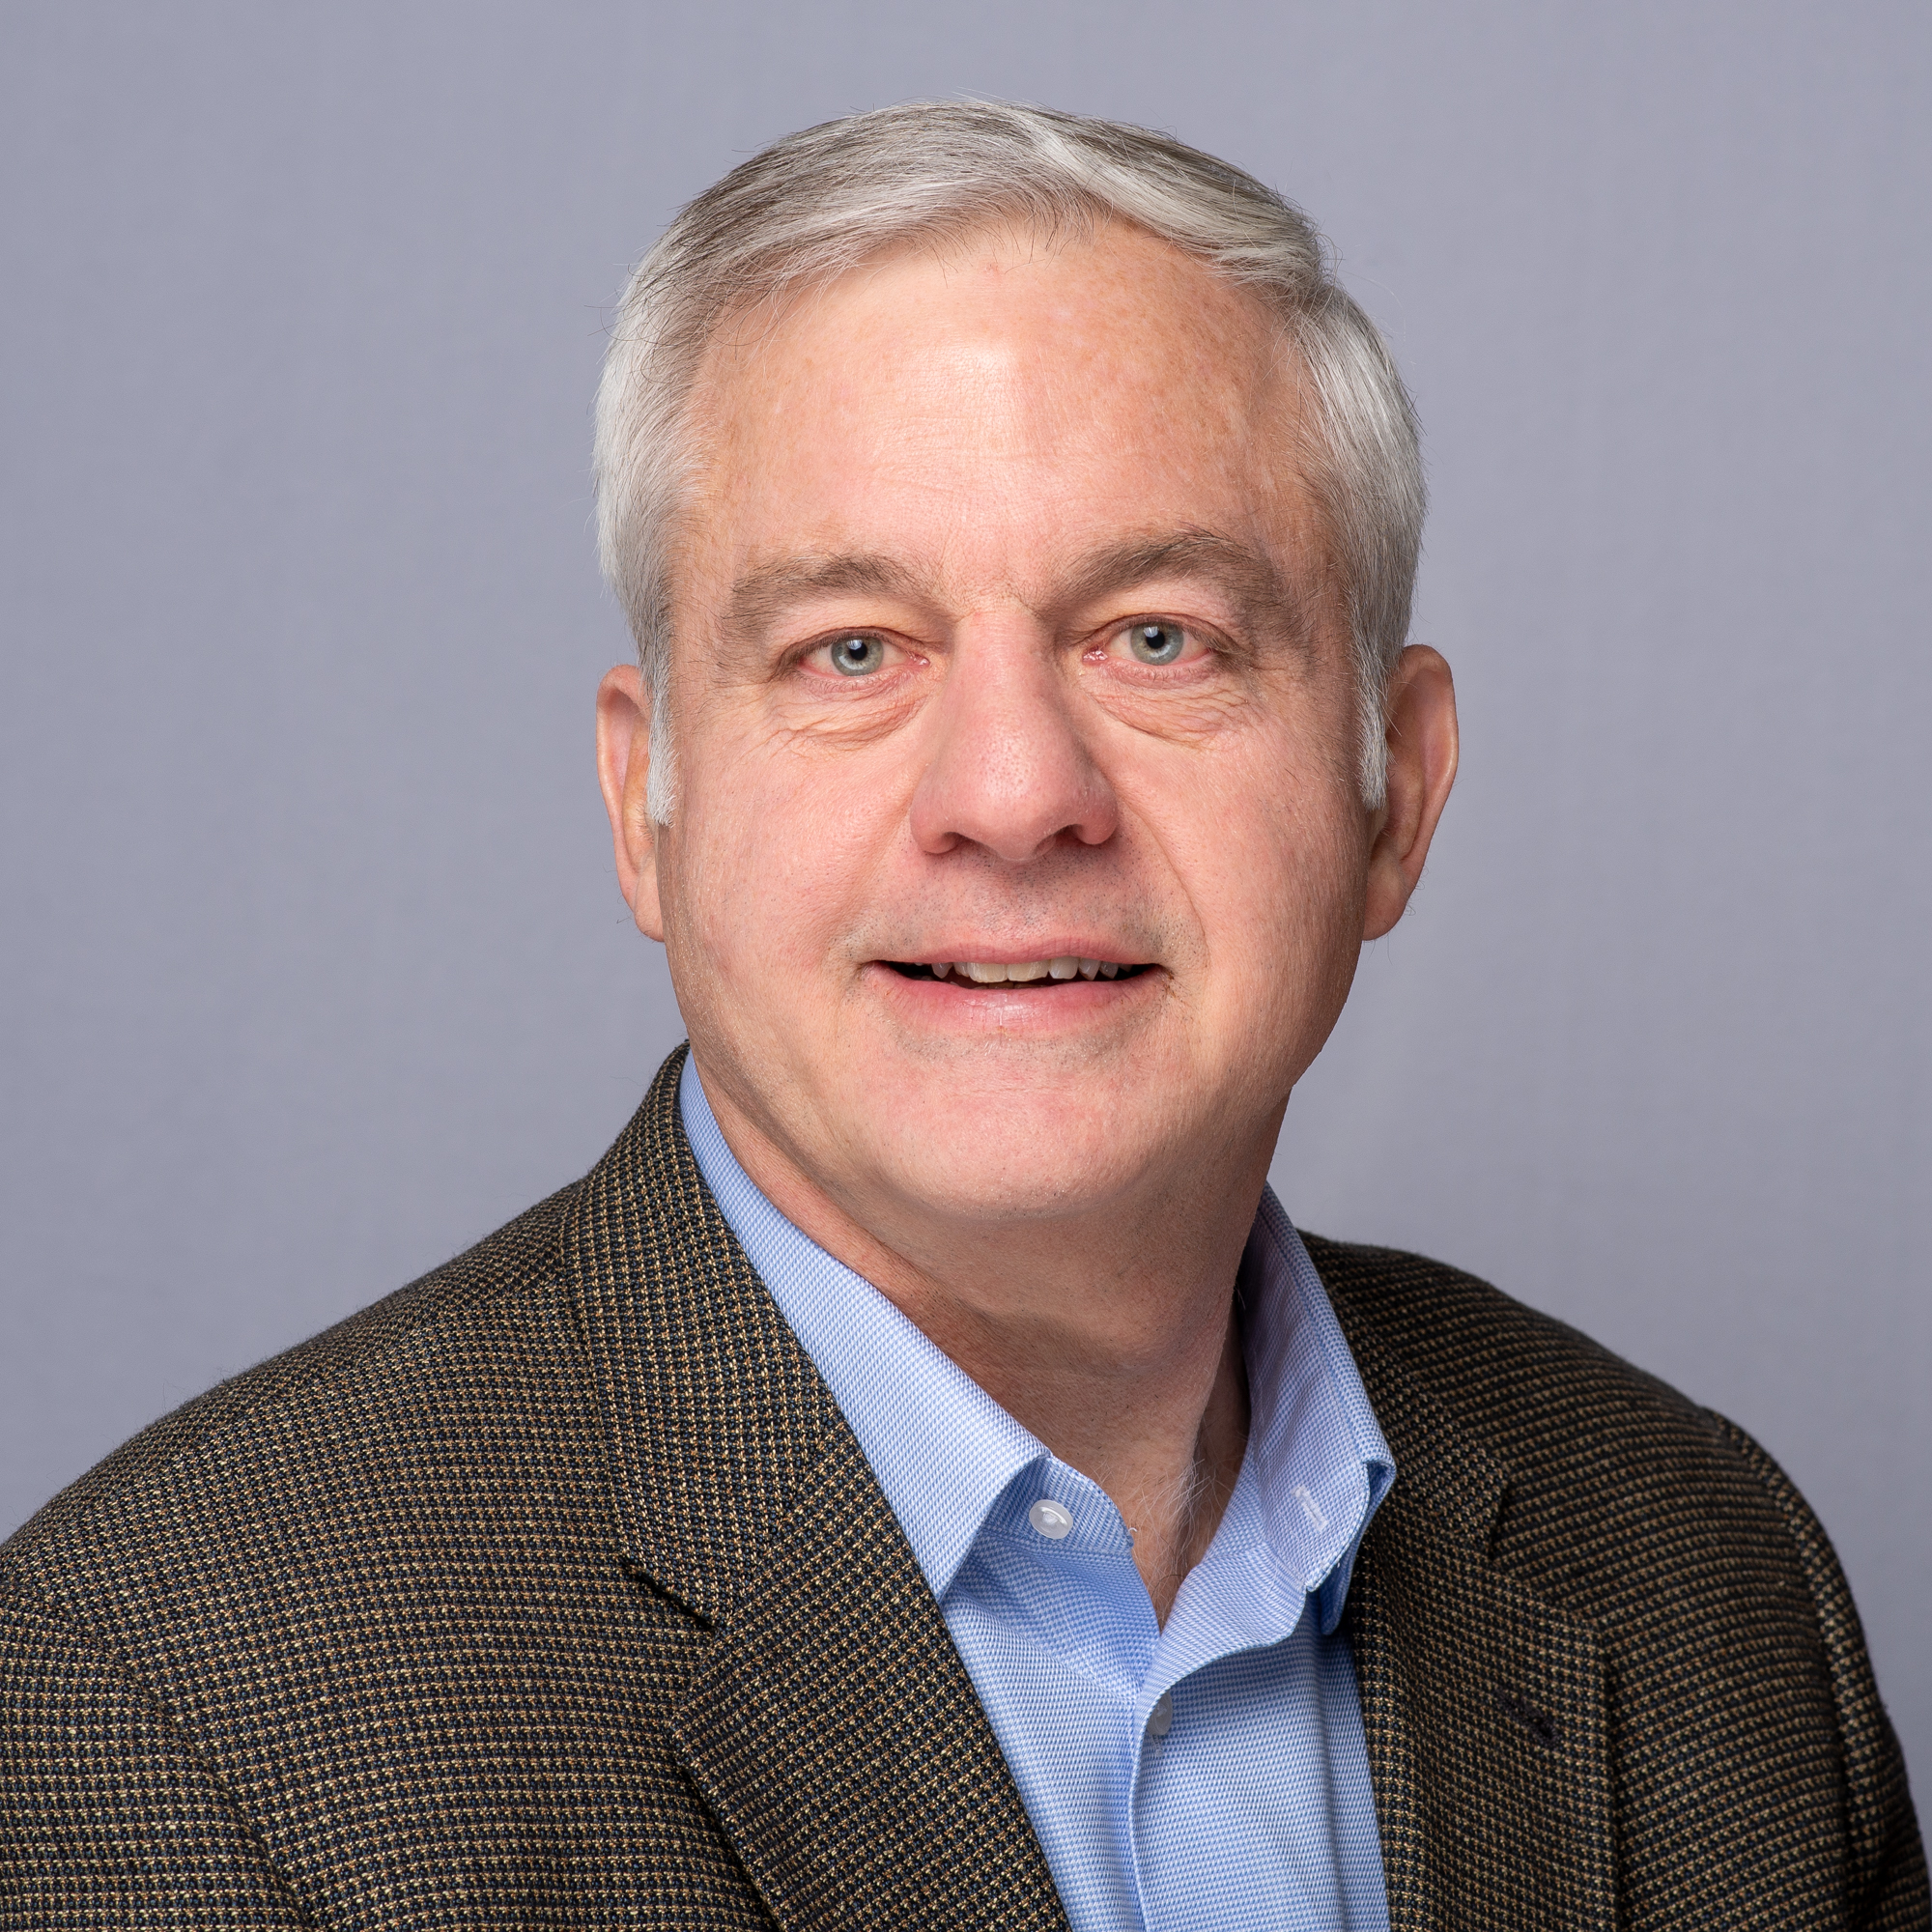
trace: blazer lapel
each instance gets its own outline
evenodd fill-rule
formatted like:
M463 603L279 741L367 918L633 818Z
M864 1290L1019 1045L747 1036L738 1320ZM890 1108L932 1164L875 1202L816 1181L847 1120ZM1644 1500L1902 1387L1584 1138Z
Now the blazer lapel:
M636 1120L584 1187L569 1236L579 1306L595 1375L625 1558L716 1634L670 1723L670 1743L781 1927L1003 1926L1065 1932L1065 1920L1045 1861L978 1696L898 1523L848 1427L703 1186L676 1112L682 1051L663 1068Z
M727 1831L774 1915L787 1927L1065 1927L1062 1905L1007 1766L932 1596L856 1441L841 1421L754 1587L733 1611L673 1724L673 1745Z
M1443 1404L1410 1378L1392 1353L1340 1299L1336 1305L1400 1473L1363 1544L1350 1590L1349 1617L1382 1844L1391 1932L1510 1932L1557 1927L1611 1932L1617 1920L1604 1657L1596 1634L1492 1567L1487 1544L1508 1479L1478 1447L1464 1441Z

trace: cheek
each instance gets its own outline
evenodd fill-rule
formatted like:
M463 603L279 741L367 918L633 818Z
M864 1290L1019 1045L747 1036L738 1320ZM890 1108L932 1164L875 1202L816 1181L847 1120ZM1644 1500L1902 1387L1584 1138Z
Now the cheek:
M1190 815L1183 875L1192 875L1196 909L1210 948L1227 966L1278 975L1285 966L1305 974L1339 950L1352 959L1352 941L1358 934L1366 874L1364 843L1352 799L1323 774L1305 784L1283 781L1283 763L1268 761L1262 770L1231 771L1214 784L1197 789L1197 809Z
M784 1000L783 984L803 985L804 976L822 968L835 936L847 924L880 828L849 785L811 762L778 753L753 756L743 746L714 749L704 769L732 773L728 786L689 785L673 833L676 905L669 916L719 982L739 984L761 1004Z
M1256 1090L1276 1093L1295 1084L1328 1037L1345 1004L1359 961L1365 874L1351 810L1338 811L1324 799L1301 799L1253 822L1255 837L1239 856L1245 863L1224 882L1228 911L1214 944L1217 988L1223 993L1219 1031L1241 1056Z

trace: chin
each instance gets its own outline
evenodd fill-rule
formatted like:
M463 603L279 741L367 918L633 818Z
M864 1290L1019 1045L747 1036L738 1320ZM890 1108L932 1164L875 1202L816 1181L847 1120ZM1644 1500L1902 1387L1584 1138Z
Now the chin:
M949 1218L977 1222L1047 1219L1099 1211L1143 1192L1151 1175L1175 1169L1179 1151L1151 1119L1128 1116L1117 1105L1066 1102L1055 1096L1006 1094L992 1101L954 1094L926 1111L910 1106L901 1114L879 1165L889 1187Z
M1065 1164L1020 1173L989 1164L978 1169L956 1165L904 1170L898 1177L900 1197L924 1215L977 1228L1079 1219L1115 1208L1134 1195L1137 1176L1129 1172L1101 1173Z

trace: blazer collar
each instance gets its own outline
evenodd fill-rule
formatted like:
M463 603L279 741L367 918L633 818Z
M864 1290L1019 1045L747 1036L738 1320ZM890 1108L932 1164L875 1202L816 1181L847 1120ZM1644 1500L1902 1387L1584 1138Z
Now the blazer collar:
M697 1171L677 1112L683 1048L665 1065L634 1121L585 1183L564 1233L565 1255L595 1383L616 1517L628 1563L716 1632L669 1726L671 1746L782 1927L941 1925L1066 1932L1051 1875L988 1721L912 1551L854 1436L720 1213Z

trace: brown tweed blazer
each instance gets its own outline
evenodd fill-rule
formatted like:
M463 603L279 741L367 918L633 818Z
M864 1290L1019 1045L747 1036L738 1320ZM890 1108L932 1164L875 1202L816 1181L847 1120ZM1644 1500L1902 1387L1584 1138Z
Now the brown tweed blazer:
M599 1168L435 1274L156 1424L0 1548L0 1924L9 1927L1064 1927L1049 1871L941 1615L858 1445L707 1196L675 1116L676 1057ZM1741 1432L1463 1274L1406 1255L1311 1241L1401 1470L1360 1557L1350 1611L1395 1929L1927 1926L1926 1878L1901 1767L1834 1557L1800 1497Z

